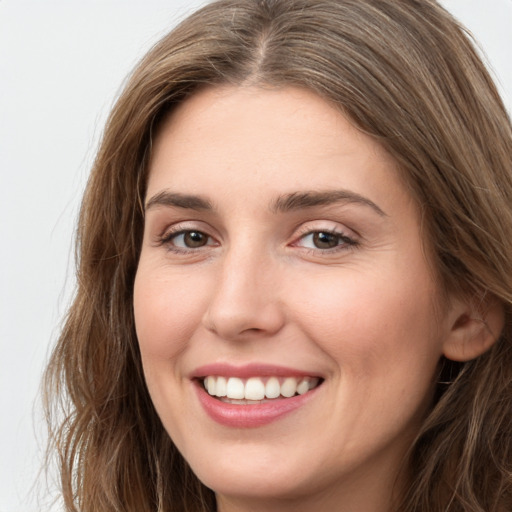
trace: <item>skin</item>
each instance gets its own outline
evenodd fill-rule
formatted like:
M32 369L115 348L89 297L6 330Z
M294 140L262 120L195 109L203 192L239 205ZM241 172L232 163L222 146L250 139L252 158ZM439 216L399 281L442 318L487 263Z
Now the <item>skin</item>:
M382 512L393 509L392 494L408 482L402 461L430 404L437 365L446 347L453 343L454 327L462 322L450 299L437 315L434 308L439 292L423 247L417 206L399 177L396 163L376 141L359 131L335 109L313 93L295 88L222 87L203 90L178 107L161 129L154 144L146 200L145 234L135 284L134 306L137 332L149 392L166 430L200 479L217 493L219 511L335 511ZM197 383L189 377L199 365L225 363L237 366L256 362L290 367L325 379L312 398L300 408L274 422L255 428L234 428L218 424L207 415L197 399ZM277 199L290 193L346 191L360 198L286 210L275 207ZM161 204L162 193L197 195L209 202L211 209ZM333 232L334 248L318 247L311 233ZM198 247L187 247L184 230L204 233Z

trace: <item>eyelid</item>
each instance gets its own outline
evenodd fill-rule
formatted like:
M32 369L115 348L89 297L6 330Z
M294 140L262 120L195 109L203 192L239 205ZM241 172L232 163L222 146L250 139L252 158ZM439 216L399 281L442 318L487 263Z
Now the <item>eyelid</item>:
M338 222L327 220L316 220L303 223L294 230L293 238L299 238L305 235L316 232L326 232L345 236L352 239L357 240L361 238L357 232Z
M184 220L171 223L165 225L159 232L156 236L159 238L163 238L169 235L177 234L177 233L185 231L199 231L209 235L215 238L215 236L211 234L213 230L210 225L202 221L200 221L193 219L188 220Z
M178 253L183 253L196 252L208 247L215 246L219 244L217 237L212 234L212 230L208 225L204 225L204 223L191 220L192 221L182 221L168 226L155 237L155 246L167 246L168 250ZM172 239L186 233L189 232L198 232L203 234L209 239L214 241L214 244L208 243L206 245L196 248L189 247L191 248L180 247L172 244Z
M359 235L352 230L338 223L331 221L315 221L309 222L302 225L295 231L291 245L293 247L299 247L300 249L314 253L327 255L334 252L344 251L359 245L360 239ZM343 242L331 248L312 248L301 246L300 242L308 236L314 235L316 233L324 233L334 235L340 238Z
M338 222L327 220L315 220L305 222L294 228L293 234L290 241L287 245L301 250L302 251L325 255L325 256L337 252L345 251L351 248L355 248L359 243L361 238L358 233ZM219 238L215 230L207 223L193 219L180 221L173 224L168 225L155 236L154 243L155 246L164 246L170 251L179 254L183 254L198 253L220 245ZM309 247L302 245L301 241L307 236L313 235L316 233L324 233L334 235L340 239L340 243L332 247ZM184 247L173 244L173 239L179 235L195 231L203 234L209 239L205 245L197 247Z

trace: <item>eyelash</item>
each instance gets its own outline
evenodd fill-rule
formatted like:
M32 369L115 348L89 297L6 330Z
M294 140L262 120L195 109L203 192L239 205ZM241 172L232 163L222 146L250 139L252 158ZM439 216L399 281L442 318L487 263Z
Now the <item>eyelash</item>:
M332 229L305 229L290 246L299 247L308 253L317 254L330 254L348 250L358 246L358 241L342 232ZM166 246L168 250L176 254L189 254L210 246L210 247L215 245L208 242L215 239L203 231L191 228L184 228L178 225L158 238L157 246ZM320 234L331 236L336 238L338 242L335 246L326 248L312 247L302 247L299 242L303 241L309 236L313 237ZM193 247L186 248L177 246L173 243L179 236L183 236L194 233L197 233L208 238L205 244L195 248Z
M315 234L319 234L331 236L336 238L338 242L335 246L327 248L320 248L316 247L314 248L302 247L303 250L309 253L317 255L327 255L349 250L358 246L358 241L339 230L333 229L305 229L298 237L292 245L300 247L300 242L305 240L309 236L314 237Z
M160 246L166 246L168 250L177 254L188 254L209 246L208 241L214 239L210 235L198 229L188 228L184 228L180 226L176 226L175 228L172 228L160 237L156 243ZM173 245L173 241L180 236L192 233L198 233L208 238L207 242L205 245L195 248L191 247L189 248L179 247L174 244Z

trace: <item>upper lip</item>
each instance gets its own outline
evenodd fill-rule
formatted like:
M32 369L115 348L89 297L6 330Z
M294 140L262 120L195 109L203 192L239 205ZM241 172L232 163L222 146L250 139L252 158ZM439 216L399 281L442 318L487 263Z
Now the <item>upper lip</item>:
M306 371L278 365L274 365L262 363L253 363L242 365L234 365L226 363L210 363L197 368L191 373L191 378L200 378L208 376L213 376L236 377L244 379L252 377L263 377L267 376L286 377L322 377L316 372Z

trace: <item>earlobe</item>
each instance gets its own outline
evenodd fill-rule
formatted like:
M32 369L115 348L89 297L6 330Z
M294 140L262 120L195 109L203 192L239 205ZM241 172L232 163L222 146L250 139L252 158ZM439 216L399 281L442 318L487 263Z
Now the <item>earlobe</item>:
M489 300L481 301L478 305L457 301L453 305L452 325L448 336L443 345L443 353L446 358L454 361L465 362L476 358L491 348L501 334L504 324L504 309L501 302L494 298Z

